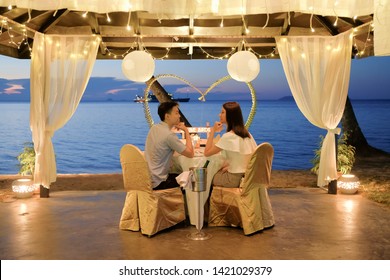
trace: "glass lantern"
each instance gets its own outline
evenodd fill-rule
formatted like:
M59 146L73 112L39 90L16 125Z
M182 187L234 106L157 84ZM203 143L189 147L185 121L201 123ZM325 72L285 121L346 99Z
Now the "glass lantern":
M337 184L339 189L341 193L346 194L355 194L358 190L360 183L358 177L354 176L356 175L348 174L343 174L338 180Z
M33 193L34 193L35 189L33 182L31 179L19 179L12 182L12 189L14 193L17 198L27 198L32 197Z

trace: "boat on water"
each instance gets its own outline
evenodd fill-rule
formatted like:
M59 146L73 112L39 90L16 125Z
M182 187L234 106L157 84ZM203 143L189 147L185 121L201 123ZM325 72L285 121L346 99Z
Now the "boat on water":
M149 96L146 100L143 96L136 95L136 96L133 100L134 102L139 103L144 103L146 101L150 101L150 100Z
M156 96L150 93L146 99L142 96L136 95L135 99L133 101L137 103L152 102L154 103L159 102ZM189 102L190 98L189 97L181 98L177 98L173 97L173 95L169 93L170 94L168 94L173 101L178 102Z

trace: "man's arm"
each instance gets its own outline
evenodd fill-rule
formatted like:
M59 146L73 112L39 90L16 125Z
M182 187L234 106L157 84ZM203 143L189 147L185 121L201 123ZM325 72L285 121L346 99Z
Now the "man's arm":
M192 158L194 157L194 151L192 143L190 134L188 128L183 124L185 123L180 123L174 127L183 130L185 134L186 144L186 148L181 154L187 157Z

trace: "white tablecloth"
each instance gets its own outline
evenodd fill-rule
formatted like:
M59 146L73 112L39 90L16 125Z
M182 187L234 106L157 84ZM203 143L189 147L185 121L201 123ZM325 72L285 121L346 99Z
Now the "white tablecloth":
M215 174L222 167L224 160L223 156L220 154L218 154L208 157L203 156L203 149L196 149L194 158L188 158L179 154L175 154L173 158L173 171L179 173L184 171L188 171L192 167L203 167L206 161L209 160L210 162L207 168L207 180L206 191L200 192L199 201L201 207L197 210L197 201L199 192L194 192L191 190L186 189L186 198L190 223L198 227L202 227L204 218L204 206L209 196L212 180ZM199 226L199 222L201 223Z

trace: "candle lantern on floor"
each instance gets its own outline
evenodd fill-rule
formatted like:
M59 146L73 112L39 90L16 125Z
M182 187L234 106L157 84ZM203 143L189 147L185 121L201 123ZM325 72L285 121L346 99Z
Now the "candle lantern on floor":
M342 194L355 194L358 190L360 183L358 177L352 174L343 174L338 180L338 188Z
M14 193L17 198L28 198L32 196L35 190L35 188L32 180L30 179L19 179L12 182L12 189Z

